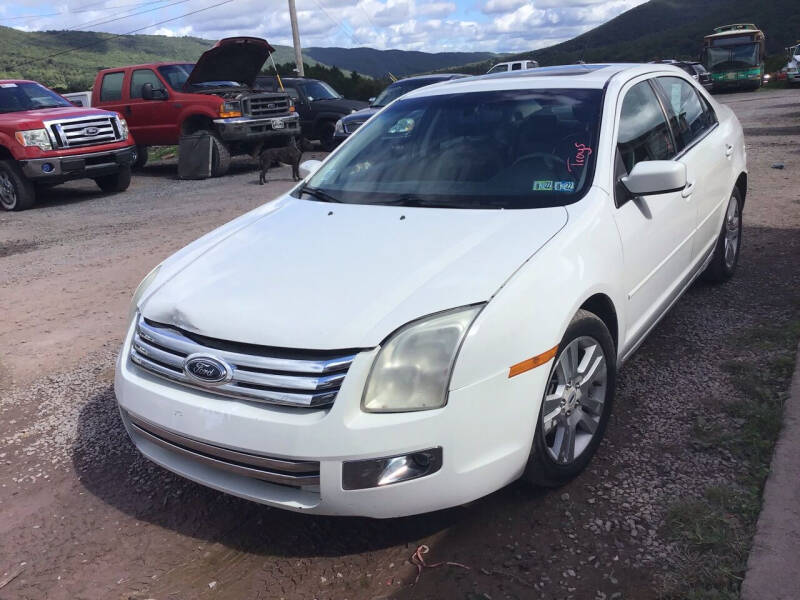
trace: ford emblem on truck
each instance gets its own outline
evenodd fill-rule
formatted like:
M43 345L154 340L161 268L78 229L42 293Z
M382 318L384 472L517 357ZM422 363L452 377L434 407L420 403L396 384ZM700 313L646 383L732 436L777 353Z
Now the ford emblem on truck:
M83 134L86 136L94 136L98 135L99 131L98 127L91 126L83 129Z
M195 354L188 357L184 363L184 371L186 375L200 383L207 385L214 385L224 383L230 380L232 376L232 368L222 361L212 356Z

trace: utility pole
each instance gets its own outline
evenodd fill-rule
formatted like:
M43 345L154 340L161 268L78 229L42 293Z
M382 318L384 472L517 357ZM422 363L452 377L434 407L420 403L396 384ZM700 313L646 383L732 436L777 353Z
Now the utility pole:
M304 70L302 54L297 19L295 0L288 0L291 25L292 29L293 41L298 75L304 78Z

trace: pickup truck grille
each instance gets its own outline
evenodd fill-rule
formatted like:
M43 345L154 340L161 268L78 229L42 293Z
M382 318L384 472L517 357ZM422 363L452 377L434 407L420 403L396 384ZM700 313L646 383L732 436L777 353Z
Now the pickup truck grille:
M121 128L117 117L112 115L89 115L91 116L44 122L54 146L58 148L68 148L112 143L122 140Z
M208 393L262 403L307 408L317 408L332 405L350 366L355 357L353 352L302 352L259 347L203 338L163 325L150 322L139 316L130 351L130 361L147 371L180 384L201 389ZM227 367L227 375L219 381L208 383L191 374L187 366L190 360L210 359Z
M245 113L253 117L269 117L285 115L289 113L289 101L287 96L262 96L254 95L245 100Z

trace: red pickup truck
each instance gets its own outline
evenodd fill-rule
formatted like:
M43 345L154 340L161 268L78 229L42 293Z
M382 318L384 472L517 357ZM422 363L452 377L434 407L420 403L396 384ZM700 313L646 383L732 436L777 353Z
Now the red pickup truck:
M300 134L299 118L289 97L285 92L259 92L254 89L255 78L274 49L264 38L238 37L220 40L195 63L155 63L101 70L98 74L92 92L92 106L115 110L124 116L138 144L136 166L142 166L147 160L147 145L177 145L183 135L205 132L214 139L211 172L213 176L223 175L228 169L232 154L251 154L264 145L285 145L290 137Z
M131 163L135 156L133 141L129 136L126 121L115 113L97 109L76 107L64 98L38 83L25 80L0 80L0 208L7 210L23 210L35 204L37 188L80 178L92 178L104 192L122 192L129 186L131 175Z

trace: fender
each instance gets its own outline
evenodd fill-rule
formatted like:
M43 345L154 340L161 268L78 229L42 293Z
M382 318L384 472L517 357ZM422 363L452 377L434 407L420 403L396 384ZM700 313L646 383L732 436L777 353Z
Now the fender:
M4 132L0 131L0 155L9 154L14 160L23 160L25 157L24 150L15 139ZM2 159L1 155L0 159Z

